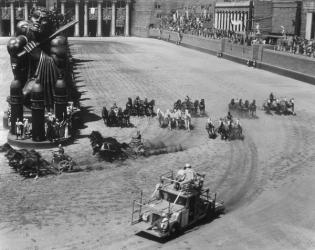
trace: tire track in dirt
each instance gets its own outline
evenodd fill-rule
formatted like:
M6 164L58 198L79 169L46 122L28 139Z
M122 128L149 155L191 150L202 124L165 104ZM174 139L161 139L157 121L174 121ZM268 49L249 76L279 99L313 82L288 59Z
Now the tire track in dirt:
M290 123L283 123L284 128L286 131L286 138L283 150L279 159L274 162L270 168L273 167L274 169L271 179L273 185L277 185L277 181L279 181L287 177L293 171L306 164L310 162L310 158L315 155L314 146L314 135L309 128L304 125L308 123L308 119L301 116L300 115L298 121L295 117L291 119Z
M158 139L166 143L179 144L185 144L186 147L193 148L200 145L200 139L201 133L197 134L198 132L193 131L186 135L180 132L181 136L178 136L178 133L171 132L167 131L161 131L158 135ZM160 90L164 93L163 98L165 100L176 100L177 97L180 96L178 88L171 86L164 81L160 81L157 85ZM124 86L128 86L128 90L133 89L139 90L139 85L129 79L126 82L126 79L119 71L116 66L116 69L112 68L111 72L116 75L115 83L116 81L125 82ZM218 183L220 183L219 187L226 181L227 177L231 176L231 168L234 172L239 171L243 171L243 168L238 168L229 163L229 167L224 176ZM146 80L141 80L143 81L139 84L142 86L141 90L147 93L153 90L148 87L144 87ZM141 124L141 130L145 131L149 130L150 122L145 124ZM223 89L227 90L231 88L232 84L225 84ZM196 127L202 123L197 120L198 119L194 119ZM128 65L131 70L137 70L137 68L130 65ZM143 79L149 79L153 75L143 76ZM107 98L111 99L114 97L107 94ZM124 67L122 62L118 67ZM186 157L190 158L189 152ZM199 148L200 151L204 150L203 148ZM114 88L114 86L110 86L109 88ZM237 163L243 160L237 160ZM242 88L238 91L242 92ZM115 133L117 137L118 132ZM126 60L127 56L124 56ZM189 141L189 144L186 142ZM235 146L230 147L234 148ZM170 97L169 95L173 95ZM101 91L104 92L104 90Z
M187 162L191 163L195 170L206 174L205 186L209 186L218 192L218 199L224 199L229 211L249 212L243 207L250 203L254 206L255 197L263 190L275 188L291 178L291 172L296 177L301 164L306 165L310 168L315 159L314 151L314 125L308 126L315 118L306 112L296 117L278 117L266 118L261 114L261 120L247 122L243 120L245 135L245 141L224 142L219 139L209 140L204 129L205 119L193 119L194 130L189 133L185 131L171 131L159 128L157 119L133 118L135 128L125 129L105 127L102 120L87 122L87 127L80 132L86 136L93 128L108 136L114 136L123 141L128 141L137 128L143 131L143 138L152 141L162 141L166 144L181 144L187 147L185 151L172 154L160 155L113 164L100 162L92 156L89 143L87 138L81 138L73 145L67 146L66 152L74 155L79 162L94 166L102 165L103 171L64 175L51 179L25 182L14 187L14 192L9 188L3 190L9 198L4 202L3 209L16 208L10 212L10 218L17 217L14 229L23 228L23 218L27 218L35 224L40 226L38 241L43 241L42 235L50 237L48 230L56 230L58 240L57 247L93 249L111 248L116 249L154 249L166 246L134 235L136 230L129 225L131 200L137 196L140 190L144 190L146 195L150 195L159 175L169 170L176 170ZM180 72L181 67L185 68L185 61L177 63L175 57L153 70L146 65L151 57L145 54L142 62L137 65L126 53L132 53L132 42L123 42L121 48L109 42L107 44L95 43L91 47L79 42L73 45L75 57L85 60L90 57L94 60L77 65L76 71L81 73L80 78L85 85L81 90L88 91L82 96L92 98L82 101L83 106L91 106L91 113L100 115L102 105L111 105L114 100L123 107L129 95L152 98L156 99L159 107L170 108L176 99L183 99L187 93L191 93L193 99L206 96L207 111L212 117L226 113L226 104L232 97L257 96L261 98L267 89L254 74L250 74L247 68L243 70L254 85L241 82L244 76L235 76L236 69L226 70L232 64L224 62L211 72L212 76L206 70L202 72L193 64L194 75L188 72ZM30 208L23 216L19 215L23 202L19 208L15 207L16 191L25 195L32 194L25 204L30 201L35 204L39 204L33 212ZM187 249L197 238L194 233L186 236ZM211 244L207 237L208 229L203 227L201 241ZM202 81L195 84L194 79L200 72ZM165 54L157 53L160 61L167 59ZM278 130L280 132L275 137L267 130ZM178 47L173 48L181 57L181 53L185 52ZM223 225L227 230L222 232L231 232L233 226ZM219 220L223 223L229 222L228 215ZM147 48L140 48L149 52L150 42L145 41ZM200 54L201 62L208 62L204 55ZM244 230L235 234L244 238ZM77 234L71 239L69 229ZM263 122L274 124L270 126L262 126ZM260 142L264 137L266 132L266 144ZM42 246L51 247L47 240ZM175 239L173 247L182 239ZM7 212L0 209L0 216ZM210 77L209 84L205 81ZM103 47L109 45L109 49ZM23 232L29 232L26 228Z
M246 135L246 139L242 142L232 142L231 148L232 146L231 154L229 160L229 166L226 170L222 178L218 182L215 189L219 192L220 196L225 202L228 211L234 210L236 208L242 205L244 201L248 201L253 192L254 184L257 180L257 175L258 161L257 150L255 145L250 138L249 135Z

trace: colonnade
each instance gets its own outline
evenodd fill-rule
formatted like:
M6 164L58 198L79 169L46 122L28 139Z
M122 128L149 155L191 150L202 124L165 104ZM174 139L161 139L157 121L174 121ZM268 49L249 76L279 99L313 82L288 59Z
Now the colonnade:
M102 10L102 4L105 3L105 0L97 0L97 6L94 11L97 11L97 23L96 36L101 37L102 35L102 25L103 21ZM88 25L89 19L89 4L93 1L89 0L84 0L84 17L83 22L84 30L83 35L88 37L89 33L88 28L90 26ZM115 36L116 32L116 6L117 0L111 0L111 23L110 34L111 36ZM125 0L125 8L126 12L125 23L125 36L129 36L130 34L130 8L131 0ZM80 10L79 6L81 1L79 0L74 0L75 6L75 20L79 20ZM79 35L80 37L80 23L78 22L75 26L74 36L78 37ZM67 1L68 0L61 0L61 13L64 14L65 12L65 5Z
M102 7L103 3L110 1L111 3L111 20L110 35L115 37L116 31L116 17L117 15L116 10L116 6L117 0L97 0L97 6L94 11L97 11L97 23L96 36L102 37L102 28L103 18L102 13L103 9ZM88 29L89 25L88 23L89 21L89 6L92 2L92 0L74 0L74 19L79 21L80 15L80 3L84 3L84 18L83 22L84 30L83 35L88 37L89 33ZM125 26L124 35L129 37L130 33L130 8L131 0L125 0ZM8 3L10 3L10 32L12 36L15 32L15 6L16 0L8 0ZM23 6L25 20L27 20L29 15L29 7L36 7L38 0L24 0L24 8ZM60 0L60 10L62 14L66 14L66 3L69 3L69 0ZM80 21L74 26L74 36L80 36ZM32 4L32 6L29 5Z
M245 31L248 24L249 15L249 11L220 11L220 10L215 12L215 28L217 29L228 30L232 30L237 32L241 32ZM237 25L233 25L234 22Z
M13 35L15 32L15 6L16 0L9 0L8 3L10 3L10 33ZM24 4L23 8L21 7L19 8L23 9L24 13L23 13L25 21L26 20L28 20L29 12L29 4L32 3L32 7L36 7L38 0L23 0Z

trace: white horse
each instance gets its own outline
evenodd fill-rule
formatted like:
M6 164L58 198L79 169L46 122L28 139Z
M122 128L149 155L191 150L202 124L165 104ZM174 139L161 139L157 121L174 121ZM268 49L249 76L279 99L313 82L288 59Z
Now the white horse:
M180 123L182 115L181 109L180 111L179 109L175 111L174 114L174 118L177 130L178 129L180 128Z
M186 130L190 131L191 123L191 114L190 116L189 112L187 108L185 111L184 117L185 125Z
M162 112L160 108L158 108L157 111L157 118L159 122L160 127L162 127L164 123L165 118L165 114Z
M172 124L174 120L174 113L168 109L167 108L165 115L165 116L168 120L168 127L171 131L172 129Z

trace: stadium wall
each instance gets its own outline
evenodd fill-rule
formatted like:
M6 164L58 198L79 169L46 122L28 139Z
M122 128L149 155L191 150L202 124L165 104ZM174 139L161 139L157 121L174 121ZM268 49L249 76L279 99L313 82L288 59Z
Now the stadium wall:
M211 39L203 37L186 34L183 34L181 45L186 47L195 49L215 55L222 56L222 58L245 64L256 62L256 67L303 81L310 83L315 84L315 59L304 56L291 54L287 52L273 51L269 45L263 45L243 46L231 43L226 39ZM166 30L162 30L161 34L159 29L150 29L148 33L149 37L156 38L170 42L175 43L177 42L179 38L178 33Z

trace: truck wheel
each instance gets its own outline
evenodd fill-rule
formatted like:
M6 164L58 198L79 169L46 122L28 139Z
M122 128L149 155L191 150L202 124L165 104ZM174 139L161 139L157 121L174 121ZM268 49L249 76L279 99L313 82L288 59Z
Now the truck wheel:
M180 233L180 227L178 223L174 224L170 229L170 233L171 237L175 237L179 235Z

